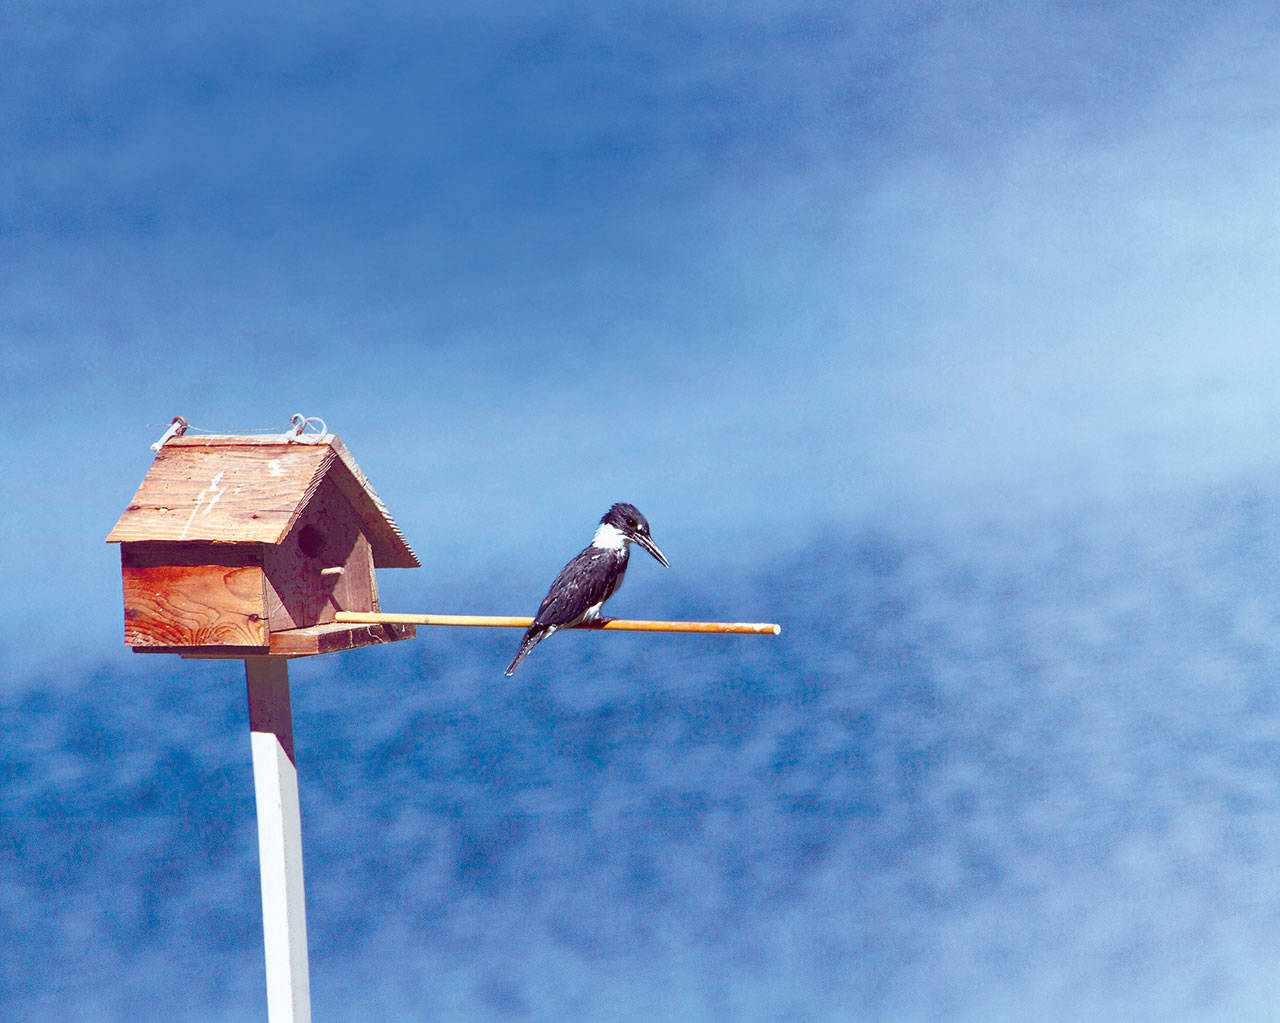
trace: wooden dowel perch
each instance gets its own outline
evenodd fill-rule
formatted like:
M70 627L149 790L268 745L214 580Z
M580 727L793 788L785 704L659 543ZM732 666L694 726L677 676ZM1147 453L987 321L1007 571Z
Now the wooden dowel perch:
M396 624L527 628L532 624L533 618L499 616L431 614L402 614L340 611L335 614L335 620L340 623L365 624ZM745 623L631 620L611 619L601 623L584 625L579 628L633 631L780 635L781 626L774 623Z

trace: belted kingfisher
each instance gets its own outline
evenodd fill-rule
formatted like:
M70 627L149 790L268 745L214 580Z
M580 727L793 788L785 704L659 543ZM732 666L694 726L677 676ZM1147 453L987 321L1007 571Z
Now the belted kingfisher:
M637 542L665 567L668 561L650 537L650 527L643 515L630 503L615 503L601 519L591 543L565 566L553 582L506 673L512 675L532 649L542 640L560 629L573 627L588 622L608 620L600 617L601 606L620 588L628 563L630 542Z

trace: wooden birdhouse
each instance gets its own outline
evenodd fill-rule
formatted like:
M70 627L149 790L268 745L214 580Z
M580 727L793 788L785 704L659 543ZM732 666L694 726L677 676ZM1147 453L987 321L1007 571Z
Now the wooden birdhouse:
M139 652L165 652L204 657L295 656L323 653L413 637L414 627L390 624L340 624L333 621L337 611L376 612L379 608L375 568L419 566L418 559L349 452L336 436L327 434L255 436L169 436L159 447L154 463L107 540L121 544L126 643Z

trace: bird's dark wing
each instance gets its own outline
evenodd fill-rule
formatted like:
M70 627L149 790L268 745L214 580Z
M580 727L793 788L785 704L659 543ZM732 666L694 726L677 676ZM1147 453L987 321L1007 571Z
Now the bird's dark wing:
M543 625L574 625L588 609L608 599L622 582L627 560L625 551L602 550L589 547L574 558L560 572L543 601L535 618L535 623Z

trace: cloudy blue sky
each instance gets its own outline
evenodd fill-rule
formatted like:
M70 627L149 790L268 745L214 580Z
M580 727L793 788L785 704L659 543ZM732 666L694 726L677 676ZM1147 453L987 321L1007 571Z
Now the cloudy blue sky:
M500 564L515 559L513 602L575 550L609 501L629 498L647 512L676 572L713 573L719 560L761 557L870 520L978 519L1199 487L1276 467L1280 218L1280 18L1268 4L502 4L338 3L305 7L228 1L205 4L11 2L0 9L0 403L4 440L7 658L52 658L70 648L121 657L116 553L101 542L149 465L148 445L175 414L216 433L282 427L295 411L324 417L361 462L424 560L425 570L384 581L384 604L442 611L464 604L473 579L502 591Z

